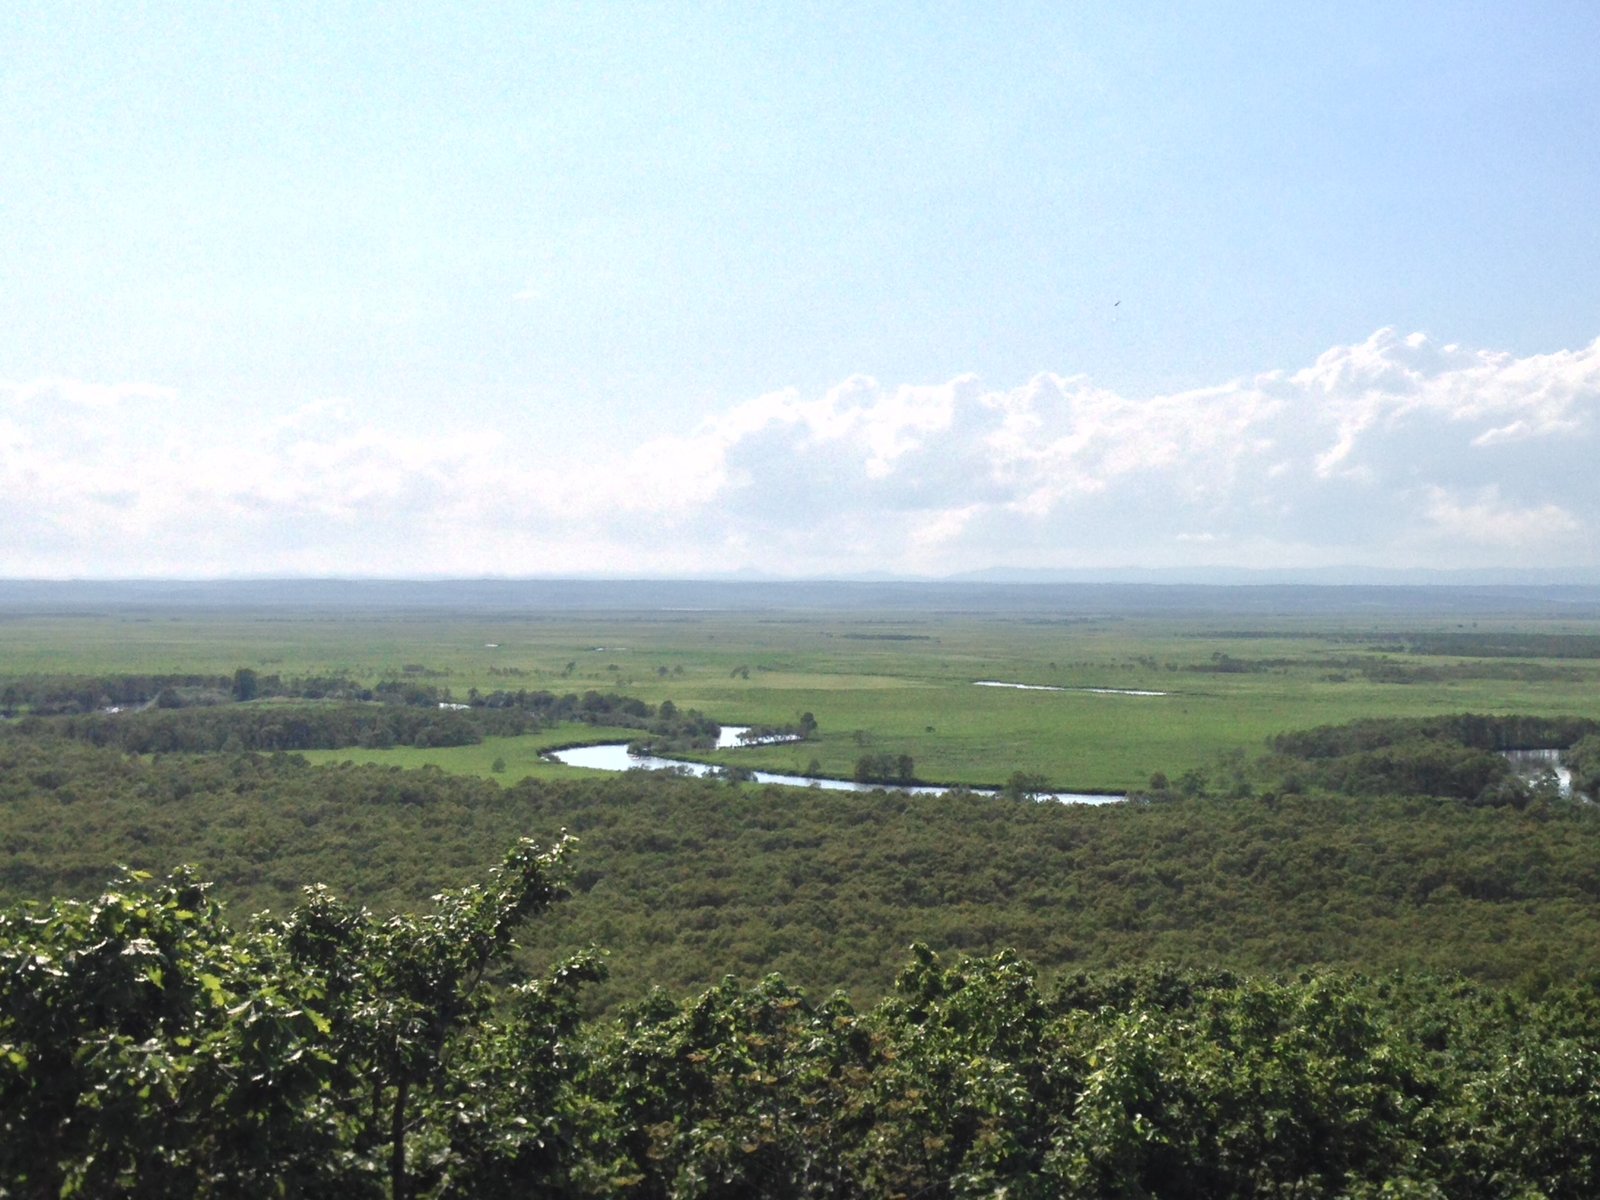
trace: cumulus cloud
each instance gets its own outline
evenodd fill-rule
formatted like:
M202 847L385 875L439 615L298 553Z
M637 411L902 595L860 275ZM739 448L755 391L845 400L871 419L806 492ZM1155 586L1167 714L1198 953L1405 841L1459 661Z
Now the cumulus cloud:
M1331 348L1310 365L1168 394L1126 397L1079 375L1047 374L997 389L970 375L932 386L889 385L855 376L816 396L780 390L707 416L698 428L585 462L531 467L501 435L410 432L364 420L356 400L328 400L228 432L183 423L181 398L165 387L52 380L0 384L0 501L11 515L0 537L8 574L697 572L753 566L775 572L942 571L1008 566L1468 566L1599 565L1600 344L1522 359L1383 329L1362 342Z
M1552 503L1522 507L1506 504L1500 496L1498 486L1490 485L1465 498L1436 488L1430 490L1426 515L1442 534L1460 543L1485 545L1500 548L1512 548L1528 544L1549 545L1582 533L1582 523L1562 506Z
M931 388L890 388L858 378L813 401L785 392L709 420L699 436L722 451L715 462L717 520L815 565L819 559L937 571L985 565L1167 565L1231 559L1243 565L1312 565L1328 562L1452 565L1518 565L1557 552L1591 562L1600 495L1591 470L1600 393L1600 342L1581 351L1519 359L1381 330L1362 343L1331 349L1310 366L1178 393L1131 399L1080 376L1041 375L1009 390L986 390L969 377Z

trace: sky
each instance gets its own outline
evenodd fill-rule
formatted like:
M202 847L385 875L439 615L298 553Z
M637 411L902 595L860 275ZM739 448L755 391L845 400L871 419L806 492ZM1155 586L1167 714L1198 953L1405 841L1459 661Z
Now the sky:
M1084 3L268 5L18 3L0 31L0 577L940 575L989 569L1600 569L1600 8L1590 3Z

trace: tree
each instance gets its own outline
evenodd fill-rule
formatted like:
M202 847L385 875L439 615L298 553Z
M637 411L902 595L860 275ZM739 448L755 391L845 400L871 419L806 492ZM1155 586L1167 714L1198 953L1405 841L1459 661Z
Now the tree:
M1032 800L1049 791L1049 781L1042 775L1018 770L1012 773L1002 790L1002 794L1011 799L1020 800Z
M559 877L572 841L564 836L549 852L525 838L492 873L488 882L435 896L437 910L424 916L395 916L380 924L367 912L340 903L324 888L313 888L281 931L296 966L326 981L335 1052L347 1075L345 1115L359 1130L357 1147L384 1148L391 1200L410 1198L421 1174L436 1173L448 1158L447 1130L435 1124L414 1130L420 1109L447 1086L447 1061L455 1039L486 1014L488 1001L480 988L488 971L510 952L515 925L567 895ZM411 1141L421 1141L422 1172L407 1146Z
M246 702L253 700L257 697L259 689L259 680L256 672L252 668L242 667L236 670L234 674L232 691L235 701Z
M333 1195L336 1189L338 1126L328 1086L335 1073L315 984L286 960L281 942L270 933L234 935L204 885L184 870L158 885L143 873L129 873L92 902L61 900L0 914L0 1179L14 1196Z
M378 920L317 887L289 918L235 933L201 884L184 870L158 886L134 872L92 902L60 900L0 914L0 1194L25 1197L314 1196L352 1200L386 1193L393 1200L447 1191L447 1175L474 1148L457 1121L478 1084L469 1063L478 1039L493 1038L485 979L507 959L516 925L566 894L560 879L569 842L564 836L550 851L523 840L484 883L437 895L433 913ZM597 975L597 963L564 967L550 988ZM519 1053L537 1035L524 1028ZM530 985L524 1010L542 985Z
M854 764L853 777L855 781L866 783L895 783L908 784L915 781L914 759L909 755L894 755L887 753L861 755Z

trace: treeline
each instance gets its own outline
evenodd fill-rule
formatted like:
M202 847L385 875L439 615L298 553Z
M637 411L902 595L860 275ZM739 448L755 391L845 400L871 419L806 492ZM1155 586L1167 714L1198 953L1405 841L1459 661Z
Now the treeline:
M630 723L645 730L645 735L635 739L629 745L630 753L644 755L709 750L715 747L721 732L720 725L695 709L680 710L670 699L653 709L643 705L641 715Z
M514 736L569 721L637 728L664 736L694 738L692 744L714 744L720 727L694 710L679 711L669 700L658 707L630 697L592 691L561 696L546 692L473 693L466 704L404 697L389 703L323 701L309 705L283 701L147 708L131 711L53 717L27 716L17 720L13 731L23 736L51 736L113 747L131 753L277 752L318 749L458 746L478 743L488 736Z
M680 709L671 699L654 706L637 698L591 690L581 694L569 693L559 695L543 690L501 690L483 694L473 688L466 699L469 709L490 712L512 710L533 715L546 725L573 721L641 730L657 743L704 749L714 745L721 731L720 725L695 709Z
M1279 657L1271 658L1239 658L1223 652L1215 652L1208 661L1184 665L1183 670L1217 674L1258 674L1273 671L1301 670L1314 667L1326 670L1329 681L1343 682L1355 674L1373 683L1394 684L1437 683L1462 680L1497 679L1531 682L1575 682L1588 678L1577 669L1528 661L1464 661L1449 663L1414 663L1397 660L1386 655L1379 657L1347 655L1319 659ZM1176 664L1169 664L1168 669L1177 669Z
M1488 804L1524 806L1532 801L1532 794L1502 755L1449 741L1418 737L1369 750L1297 760L1283 769L1277 785L1285 791L1298 792L1322 789L1355 796L1399 795L1445 797Z
M1383 658L1363 664L1359 669L1361 675L1371 682L1404 685L1487 679L1528 682L1584 682L1589 677L1575 668L1552 666L1544 663L1508 660L1490 662L1476 661L1435 664L1415 664Z
M560 694L541 689L496 690L484 693L474 687L460 700L448 688L426 682L427 670L412 665L369 686L340 675L283 677L242 667L230 675L181 674L29 675L0 679L0 716L7 718L97 714L121 717L122 710L155 707L174 709L268 700L340 701L431 708L454 704L469 709L512 710L534 714L547 723L576 720L645 728L658 722L663 729L710 726L713 741L718 729L694 710L681 713L668 701L662 710L636 698L595 691Z
M11 717L27 714L39 716L74 715L159 704L169 707L218 704L262 698L369 700L404 695L404 683L395 679L370 688L344 676L312 676L284 678L278 675L261 675L249 668L240 668L231 675L181 674L29 675L0 679L0 716Z
M798 741L809 740L817 735L818 723L813 713L805 711L792 723L751 725L739 735L739 743L747 745L776 741Z
M379 920L315 887L288 917L236 929L193 876L124 880L93 900L24 907L0 914L0 1178L11 1197L214 1197L273 1194L331 1198L674 1197L1159 1197L1174 1200L1237 1196L1589 1199L1600 1185L1600 1008L1591 989L1555 989L1537 1001L1413 973L1376 980L1316 970L1286 979L1168 968L1075 973L1049 987L1013 952L948 962L918 945L888 998L863 1010L838 993L817 1001L775 975L751 986L729 980L681 1003L660 991L611 1020L584 1020L581 996L605 971L592 954L508 977L512 932L564 896L562 853L522 843L486 881L439 896L432 913Z
M23 719L18 729L25 735L45 733L138 754L162 753L267 752L354 747L373 748L475 745L486 736L508 736L542 728L541 716L519 710L456 710L367 703L302 705L275 703L176 709L157 708L125 713Z
M852 777L855 782L906 785L916 783L914 759L908 754L874 753L861 756L854 763Z
M172 674L156 675L121 674L108 676L50 675L31 675L0 680L0 716L13 717L25 712L43 716L86 713L113 707L137 706L153 702L165 690L183 689L208 691L221 700L230 694L232 677L195 674Z
M1376 750L1415 740L1451 742L1474 749L1497 751L1512 749L1563 749L1600 730L1600 722L1588 718L1511 715L1456 714L1421 718L1374 718L1280 734L1271 739L1270 746L1276 753L1308 759L1327 758Z
M1388 635L1401 640L1406 650L1412 654L1470 657L1503 657L1593 659L1600 658L1600 635L1576 633L1495 632L1466 632L1408 633Z
M1457 714L1422 718L1377 718L1280 734L1269 740L1271 753L1247 765L1242 759L1211 775L1196 769L1181 778L1175 790L1192 797L1217 789L1239 796L1292 794L1325 791L1351 796L1424 796L1448 798L1480 805L1525 808L1542 800L1549 784L1520 777L1502 752L1511 749L1556 749L1583 760L1585 740L1594 738L1600 723L1586 718ZM1581 766L1573 775L1579 792L1588 792L1593 783ZM1154 791L1166 795L1175 787L1163 777L1151 780Z

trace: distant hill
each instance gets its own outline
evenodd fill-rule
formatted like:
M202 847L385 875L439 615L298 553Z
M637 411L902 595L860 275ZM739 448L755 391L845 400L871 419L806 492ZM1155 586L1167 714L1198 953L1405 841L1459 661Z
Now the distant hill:
M1493 568L1454 569L1390 568L1342 565L1310 568L1249 568L1224 566L1156 568L1024 568L996 567L948 576L949 582L1002 583L1131 583L1242 586L1270 585L1432 587L1577 587L1600 588L1600 569L1570 568L1531 569Z
M1056 578L907 580L656 580L546 579L367 580L340 579L63 581L0 580L0 614L86 615L99 612L236 610L507 613L607 611L616 612L720 611L868 611L1107 616L1252 615L1405 615L1600 618L1600 585L1532 580L1482 582L1448 576L1433 582L1376 583L1284 582L1242 573L1230 582L1064 580Z

